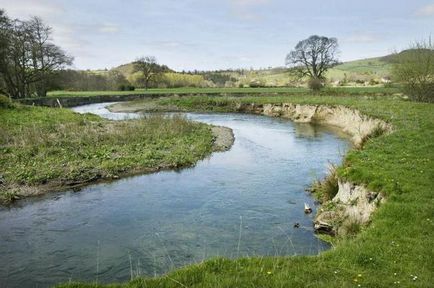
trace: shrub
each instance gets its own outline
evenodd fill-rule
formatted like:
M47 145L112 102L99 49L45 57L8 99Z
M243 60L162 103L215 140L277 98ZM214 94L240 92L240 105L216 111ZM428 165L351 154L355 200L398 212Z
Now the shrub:
M324 85L322 80L317 78L312 78L308 81L308 85L309 89L313 90L314 91L318 91L322 89Z
M0 108L14 108L15 106L11 99L6 96L2 95L0 95Z
M434 47L432 43L418 42L411 49L403 51L400 53L395 55L393 59L393 65L392 74L395 80L401 83L402 85L403 92L409 96L409 98L415 101L426 102L434 102Z
M123 91L133 91L135 90L135 86L131 85L120 85L118 88L118 90Z

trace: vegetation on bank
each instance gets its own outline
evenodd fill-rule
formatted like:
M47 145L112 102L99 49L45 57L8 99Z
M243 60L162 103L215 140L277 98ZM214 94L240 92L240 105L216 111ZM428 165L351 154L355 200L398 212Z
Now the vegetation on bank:
M252 88L194 88L187 87L183 88L163 89L156 88L152 89L137 89L134 91L52 91L47 94L47 97L57 98L64 97L85 97L109 95L129 95L140 94L149 95L162 94L166 95L175 94L181 95L186 94L265 94L297 94L310 95L311 93L309 89L302 87L274 87ZM400 93L398 88L392 87L374 86L376 87L331 87L323 89L318 95L338 95L342 96L347 95L392 95Z
M114 179L124 175L154 171L159 169L172 168L191 165L211 153L213 138L209 125L192 122L180 116L148 116L138 120L110 121L91 114L83 115L64 109L38 107L1 105L0 113L0 202L6 203L29 194L36 194L51 190L65 189L100 179Z
M337 97L315 96L310 97L294 96L232 98L226 97L186 97L155 99L153 107L170 107L177 106L179 110L235 112L239 103L284 103L342 105L356 109L365 114L385 120L393 125L394 133L367 140L361 150L353 150L348 153L342 166L337 172L340 177L358 184L365 184L370 190L385 193L387 200L374 215L370 225L354 236L335 240L335 248L316 256L276 257L255 257L229 260L222 258L214 259L179 269L157 278L138 278L128 283L111 285L107 287L396 287L431 287L434 268L434 251L430 248L434 237L434 204L432 200L432 188L434 184L434 108L432 104L411 102L384 97ZM106 287L105 285L68 283L58 287ZM150 101L141 103L137 101L132 104L123 103L120 105L148 105Z

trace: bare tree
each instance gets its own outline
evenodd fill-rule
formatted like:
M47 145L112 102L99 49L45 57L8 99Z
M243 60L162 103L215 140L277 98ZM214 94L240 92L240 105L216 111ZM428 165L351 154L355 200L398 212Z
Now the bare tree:
M72 58L66 55L64 51L50 41L51 28L47 26L38 18L32 18L30 21L10 20L2 10L0 16L1 33L0 34L0 51L1 55L0 64L0 75L3 93L4 92L13 98L24 98L30 96L36 92L40 96L45 96L47 89L47 78L56 71L72 63Z
M421 41L416 43L409 49L396 54L392 58L392 75L394 80L401 83L403 92L407 94L412 100L424 102L434 102L434 45L429 38L428 42Z
M43 97L46 96L49 77L58 70L63 69L68 65L71 65L73 58L69 56L59 47L50 42L50 38L52 31L51 27L44 24L41 19L37 17L33 17L30 21L27 22L29 33L31 33L31 60L32 72L30 76L33 83L35 83L35 89L39 97Z
M292 71L301 77L309 77L310 79L320 81L324 79L324 75L327 70L337 64L338 64L337 56L338 50L338 42L336 38L330 38L322 36L313 35L306 39L301 41L296 45L294 50L289 53L286 58L286 64L293 68Z
M150 82L156 79L162 72L161 66L157 64L156 58L152 56L145 56L147 57L142 57L138 59L133 63L134 65L134 69L136 72L140 72L143 74L141 80L145 89L149 88L149 86Z

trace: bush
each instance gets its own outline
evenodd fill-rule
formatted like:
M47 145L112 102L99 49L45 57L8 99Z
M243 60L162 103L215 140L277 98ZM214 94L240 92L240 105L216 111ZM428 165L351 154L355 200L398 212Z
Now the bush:
M11 99L9 97L2 95L0 95L0 108L14 108L15 106Z
M421 42L422 43L416 43L411 49L403 51L400 53L395 55L393 59L393 64L392 75L395 81L401 82L402 86L403 92L409 96L409 98L415 101L426 102L434 102L434 44Z
M135 90L135 86L131 85L120 85L118 88L119 91L133 91Z
M314 91L318 91L322 89L324 85L322 80L317 78L312 78L308 81L308 85L309 89L313 90Z
M250 81L249 86L249 87L254 88L266 87L265 86L265 82L262 80L258 79L254 79Z

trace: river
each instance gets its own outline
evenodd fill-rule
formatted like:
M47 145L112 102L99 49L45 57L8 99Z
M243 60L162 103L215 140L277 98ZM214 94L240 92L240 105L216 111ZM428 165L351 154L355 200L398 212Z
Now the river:
M189 113L185 116L193 120L233 128L236 141L230 151L213 154L193 167L175 171L166 171L121 179L113 182L91 185L77 192L71 191L53 193L40 197L19 201L13 207L0 207L0 287L47 287L55 283L73 281L87 281L110 282L125 281L138 275L155 276L181 266L218 256L235 257L277 255L316 254L329 248L328 244L318 239L313 232L312 221L316 211L308 215L303 212L304 202L316 209L314 199L305 190L313 180L324 176L330 163L339 164L351 144L348 139L323 126L294 123L288 120L255 115L239 114L209 114ZM107 103L99 103L73 108L77 113L91 112L111 119L134 118L137 114L110 113L105 107ZM294 223L300 223L300 228L294 228Z

